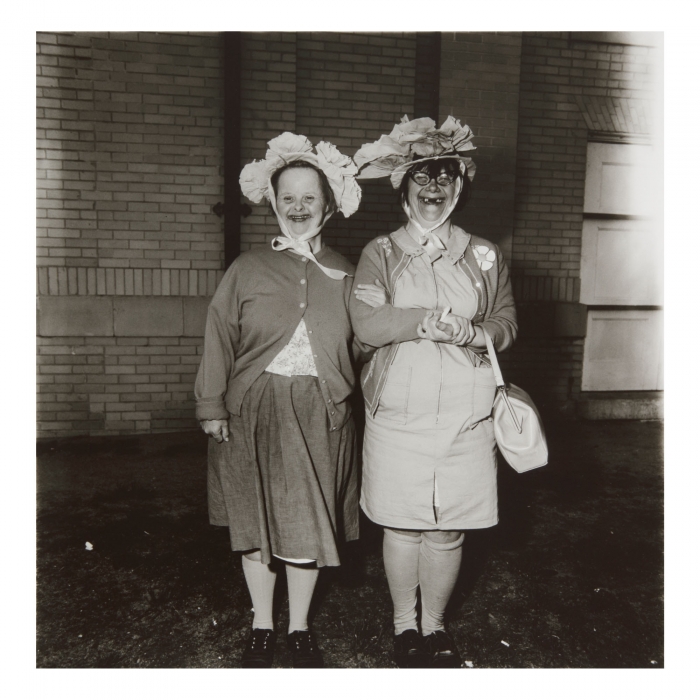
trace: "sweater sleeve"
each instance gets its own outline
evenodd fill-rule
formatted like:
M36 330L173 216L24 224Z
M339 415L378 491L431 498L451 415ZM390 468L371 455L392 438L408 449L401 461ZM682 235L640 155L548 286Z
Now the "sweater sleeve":
M209 306L204 339L204 349L195 384L196 416L198 420L226 420L230 416L225 406L225 397L229 380L235 359L234 348L238 346L240 335L238 320L238 307L236 290L237 278L235 262L224 276Z
M417 327L426 313L426 309L401 309L388 304L374 308L360 301L352 294L350 300L350 314L354 332L361 342L372 347L377 348L396 343L418 339ZM359 284L374 284L377 279L389 290L388 272L380 264L382 253L375 242L371 242L363 251L355 275L355 287Z
M496 246L498 267L498 272L496 294L493 308L487 319L480 324L489 334L497 351L507 350L514 343L517 333L516 309L512 291L508 267L500 250Z

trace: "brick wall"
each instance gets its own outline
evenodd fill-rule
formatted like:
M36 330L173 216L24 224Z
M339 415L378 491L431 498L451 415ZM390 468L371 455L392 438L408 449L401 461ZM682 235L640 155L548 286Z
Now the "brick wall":
M583 113L586 101L603 97L648 100L653 99L652 48L577 40L576 33L523 33L520 85L520 102L517 143L517 170L516 209L512 264L518 296L530 300L579 301L582 215L589 125Z
M38 436L158 431L194 426L192 388L201 342L201 319L190 319L186 299L205 301L221 279L223 260L222 222L210 211L213 204L222 199L223 175L221 36L206 34L116 33L41 33L37 35L37 291L39 299L38 378Z
M38 265L65 269L68 276L78 275L76 268L175 270L220 270L222 261L221 222L210 211L222 190L222 79L220 67L221 37L146 33L107 33L103 34L39 34L37 43L38 209Z
M253 160L263 159L267 149L267 142L284 131L296 132L296 83L297 39L294 33L269 33L243 34L241 85L241 167ZM241 251L249 250L253 246L265 244L280 232L275 218L266 203L252 206L252 213L241 221Z
M415 89L415 35L316 32L312 33L269 33L244 35L243 64L243 164L264 157L267 141L285 130L305 134L313 143L326 139L351 157L362 144L375 140L392 128L406 112L412 117ZM324 228L324 239L356 263L365 244L375 236L397 229L402 220L402 211L392 188L386 183L364 183L362 202L359 211L347 220L340 214L335 215ZM279 233L276 220L265 203L253 207L253 213L244 219L241 230L242 251L268 242Z
M375 141L384 133L388 133L405 113L412 117L415 89L415 35L389 34L300 33L298 41L297 116L298 129L313 141L327 139L336 145L342 152L351 156L365 143ZM395 192L387 182L363 182L360 209L348 220L338 213L324 227L324 239L354 262L358 262L363 246L376 236L396 230L403 222L404 216Z
M475 135L477 169L473 185L472 200L463 211L454 215L453 221L473 234L481 235L499 245L509 259L514 223L514 206L515 192L521 40L521 33L475 33L443 33L442 40L440 92L440 120L444 120L450 114L469 124Z
M546 405L571 413L580 391L584 341L570 338L538 338L526 319L545 313L547 304L579 301L583 201L589 131L599 126L607 105L614 114L622 100L633 100L642 116L655 94L653 70L653 49L641 46L584 41L578 33L537 33L522 34L514 227L511 266L515 296L522 312L521 335L511 355L514 371L513 381L520 382ZM628 131L610 120L605 129L612 131Z
M209 34L106 33L43 33L37 35L37 203L37 287L39 311L38 387L39 435L110 434L195 427L192 393L207 302L223 274L223 226L211 207L223 198L223 105L222 36ZM511 377L545 404L569 411L580 389L583 340L570 321L578 314L583 192L587 141L590 130L615 128L619 120L644 121L653 92L650 48L597 42L582 33L476 33L429 35L390 33L247 33L243 35L241 107L242 165L264 155L267 141L286 129L335 143L346 155L390 130L405 112L412 119L416 108L457 116L473 128L479 151L473 201L455 222L499 244L509 258L521 317L521 337L503 362ZM325 228L326 239L355 262L368 239L398 228L404 217L388 182L364 183L361 209L349 221L336 214ZM241 223L241 250L267 243L278 231L267 206L259 205ZM436 102L435 75L420 63L440 49L439 106ZM543 303L571 310L564 332L553 331L559 314ZM628 100L633 109L622 116L614 100ZM540 332L545 311L554 320L546 333Z

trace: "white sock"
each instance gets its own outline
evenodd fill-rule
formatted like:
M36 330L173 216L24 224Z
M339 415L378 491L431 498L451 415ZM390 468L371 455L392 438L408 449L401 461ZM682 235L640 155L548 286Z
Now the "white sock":
M242 564L244 574L254 609L253 629L274 629L273 616L273 604L274 590L277 574L269 565L263 564L260 559L260 550L242 555Z
M290 564L286 564L286 570L289 599L289 622L288 633L300 630L308 630L308 612L319 573L319 569L315 566L302 566Z
M428 539L423 532L420 547L420 554L418 570L418 577L420 582L422 610L421 619L421 631L424 636L436 631L445 629L443 620L445 609L455 586L461 563L462 554L463 532L456 541L445 543L437 543Z
M398 531L385 527L383 543L383 557L385 570L393 603L394 616L393 620L395 634L400 634L409 629L417 629L417 594L419 582L419 558L421 538L419 533L410 531Z

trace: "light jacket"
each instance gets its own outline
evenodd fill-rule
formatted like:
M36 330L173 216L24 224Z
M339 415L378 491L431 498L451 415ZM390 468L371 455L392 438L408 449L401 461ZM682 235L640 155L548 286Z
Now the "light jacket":
M418 339L417 327L427 311L423 308L398 308L393 305L397 281L415 257L421 255L423 250L403 227L388 236L380 236L369 243L364 249L355 274L355 287L359 284L374 284L377 279L390 293L390 303L374 308L356 299L355 294L351 295L349 308L354 332L361 343L378 349L361 371L361 384L366 408L372 416L376 410L387 378L389 369L400 343ZM478 308L472 322L489 333L497 351L503 351L512 345L517 333L516 314L508 270L503 256L497 246L482 238L466 233L455 225L444 254L471 280L478 299Z

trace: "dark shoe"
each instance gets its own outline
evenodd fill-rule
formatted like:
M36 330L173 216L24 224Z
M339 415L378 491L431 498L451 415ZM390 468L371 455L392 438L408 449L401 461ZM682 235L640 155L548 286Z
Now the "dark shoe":
M409 629L399 634L394 636L394 662L400 668L425 668L427 659L424 648L423 639L417 630Z
M287 636L287 644L292 655L294 668L323 668L323 662L321 653L316 643L315 637L311 631L306 630L302 631L295 631Z
M453 641L445 631L439 630L429 635L423 637L423 639L428 657L428 665L432 668L458 668L462 666L462 661L458 651Z
M265 629L252 629L248 638L245 649L242 656L242 668L270 668L272 665L274 653L275 634L273 630Z

